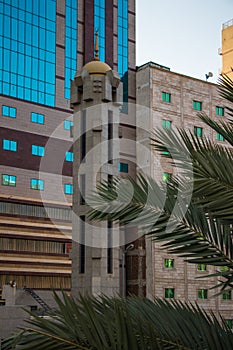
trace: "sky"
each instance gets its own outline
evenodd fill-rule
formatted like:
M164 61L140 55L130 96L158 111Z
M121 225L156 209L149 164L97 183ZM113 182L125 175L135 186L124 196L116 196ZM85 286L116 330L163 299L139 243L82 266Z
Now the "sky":
M213 77L208 79L215 84L221 70L221 57L218 53L218 49L221 48L221 36L222 24L233 19L233 0L136 0L136 31L137 35L136 64L139 66L150 61L169 67L172 71L200 79L205 80L205 74L209 72L213 72Z

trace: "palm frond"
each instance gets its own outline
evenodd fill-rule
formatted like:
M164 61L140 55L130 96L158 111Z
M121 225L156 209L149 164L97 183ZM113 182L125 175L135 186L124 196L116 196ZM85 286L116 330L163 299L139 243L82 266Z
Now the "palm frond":
M224 220L233 219L233 214L232 210L233 204L233 178L231 175L233 172L233 153L232 149L218 145L203 137L201 139L183 130L178 130L178 136L172 136L177 133L173 131L166 132L163 129L155 132L152 138L152 144L155 149L163 153L165 144L167 149L172 151L169 153L173 158L172 163L180 173L180 182L189 181L193 192L193 197L196 201L196 203L204 207L206 211L210 212L217 217L221 217ZM225 133L229 135L229 140L233 141L232 135L233 127L224 124ZM216 125L216 129L222 131L223 126ZM209 120L207 116L202 116L203 121Z
M177 301L170 301L156 299L152 301L136 297L131 297L124 299L102 296L98 298L90 297L80 297L76 300L65 295L60 299L55 293L55 297L59 307L48 319L38 318L32 315L33 319L29 322L31 326L7 341L3 345L3 350L22 349L26 350L33 349L47 350L62 349L83 349L101 350L120 349L124 350L133 349L137 350L166 349L178 349L186 350L197 349L216 350L233 348L233 334L222 319L220 323L213 314L209 315L196 305L184 303ZM68 348L62 336L66 329L66 339L74 339L76 333L76 339L71 341L75 343ZM61 332L54 330L61 325ZM70 318L71 314L73 323Z

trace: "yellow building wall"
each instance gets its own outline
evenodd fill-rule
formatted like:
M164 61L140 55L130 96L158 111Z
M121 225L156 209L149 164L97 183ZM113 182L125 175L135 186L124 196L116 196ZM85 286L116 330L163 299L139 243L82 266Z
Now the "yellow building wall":
M232 72L233 66L233 19L223 24L222 35L222 73L227 74L233 81L233 70Z

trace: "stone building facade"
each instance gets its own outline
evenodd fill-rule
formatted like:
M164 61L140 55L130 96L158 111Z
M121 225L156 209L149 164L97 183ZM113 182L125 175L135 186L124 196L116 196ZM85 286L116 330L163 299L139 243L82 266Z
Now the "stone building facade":
M149 146L149 139L152 131L157 129L182 128L193 133L197 133L200 137L204 135L209 139L222 145L226 144L220 135L201 122L197 115L200 111L217 121L227 121L226 101L218 95L218 85L173 72L168 68L150 62L137 68L137 124L138 128L137 142L147 145L150 151L148 155L144 152L137 152L137 161L138 171L143 171L159 181L166 181L172 173L173 169L166 158L162 157ZM231 295L227 298L220 296L215 298L211 298L217 291L208 289L217 283L216 278L196 279L215 272L215 268L210 266L201 266L187 263L181 258L170 254L165 250L160 250L160 244L151 243L150 239L146 239L146 279L147 297L167 298L172 297L179 300L196 302L207 310L219 311L231 324L233 319L233 312Z

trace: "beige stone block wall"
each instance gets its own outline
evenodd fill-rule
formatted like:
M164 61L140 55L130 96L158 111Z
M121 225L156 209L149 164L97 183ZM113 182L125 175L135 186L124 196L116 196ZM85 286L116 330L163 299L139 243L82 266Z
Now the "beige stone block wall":
M148 65L138 70L137 75L137 103L146 106L150 107L150 122L143 124L148 127L148 131L162 129L162 119L170 120L174 129L182 127L189 131L193 134L194 126L198 126L203 127L203 134L211 140L216 141L216 133L199 120L197 116L198 111L193 109L193 100L202 101L202 112L216 120L226 120L227 113L225 108L225 117L216 116L216 106L226 107L226 103L219 95L217 85L162 69L149 67ZM208 290L208 299L202 300L198 299L198 289L208 289L218 283L215 277L210 278L198 279L198 277L207 275L209 273L214 273L216 268L208 266L206 271L197 271L197 265L184 262L184 259L168 253L166 250L161 250L161 244L151 242L148 238L147 243L147 295L151 297L155 296L164 297L164 290L169 287L175 289L175 298L187 301L198 302L199 305L207 310L220 311L224 317L232 319L233 315L232 300L222 300L221 296L213 298L217 290ZM150 174L158 181L162 181L162 172L175 172L168 160L160 156L152 147L151 153L152 155L150 167ZM164 258L174 258L174 269L169 269L164 267ZM171 103L163 102L161 96L163 91L171 94ZM143 140L143 133L137 132L137 141ZM140 161L140 156L137 152L137 161ZM143 112L137 116L142 119ZM225 144L225 142L217 141L221 144Z

